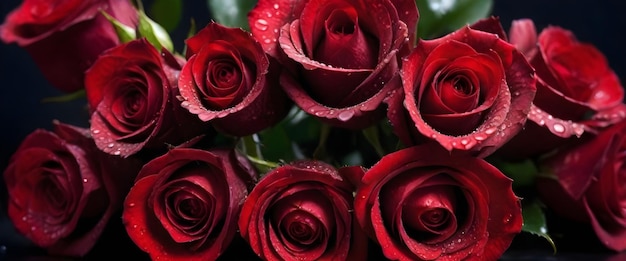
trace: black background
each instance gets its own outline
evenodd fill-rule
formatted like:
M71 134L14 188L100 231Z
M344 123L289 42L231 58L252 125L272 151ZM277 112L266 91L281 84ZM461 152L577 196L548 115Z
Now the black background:
M10 157L25 136L38 128L50 129L52 120L58 119L64 122L81 126L87 126L87 115L84 101L65 103L41 103L43 98L62 94L46 82L26 52L14 44L8 45L0 43L0 170L4 170ZM493 14L499 16L506 31L513 19L532 18L539 30L548 25L557 25L570 30L582 41L591 43L604 53L612 67L621 79L626 79L626 55L624 37L626 30L626 1L605 0L563 1L529 0L513 1L495 0ZM511 260L626 260L625 254L615 255L598 244L591 230L582 228L576 232L565 230L559 232L569 236L562 239L556 238L560 252L553 256L548 244L530 235L522 235L515 239L514 246L502 259ZM6 215L6 188L0 178L0 260L28 253L37 255L41 252L31 249L28 241L16 233ZM185 0L185 17L194 17L200 28L210 20L204 0ZM0 17L4 18L8 12L17 7L21 1L15 0L0 0ZM188 22L184 20L173 36L179 52L182 48L182 41L188 27ZM559 229L563 222L555 222L551 228ZM123 250L119 249L113 251L121 254Z

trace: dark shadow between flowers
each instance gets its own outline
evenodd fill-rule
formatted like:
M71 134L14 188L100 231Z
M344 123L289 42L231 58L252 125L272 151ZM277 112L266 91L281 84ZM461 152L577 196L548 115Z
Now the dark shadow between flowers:
M0 137L0 169L5 170L10 157L24 137L36 128L49 128L53 119L57 118L77 125L85 125L88 117L82 100L63 104L53 103L42 103L40 99L61 94L46 82L26 53L15 45L0 44L0 81L3 88L0 88L0 119L3 126ZM551 24L558 25L573 31L581 41L593 43L604 53L612 67L621 79L626 79L626 61L621 41L615 39L615 35L626 29L626 17L620 12L626 9L626 1L594 1L588 0L571 3L552 1L530 0L532 1L495 1L493 14L499 16L504 27L508 28L512 20L528 17L534 20L539 29ZM552 249L548 242L534 235L523 233L517 236L501 260L604 260L609 261L626 260L626 253L616 254L601 245L590 226L566 220L547 212L548 227L558 249L556 254L552 254ZM68 260L61 258L46 257L45 251L34 246L26 239L16 232L7 216L7 193L4 180L0 178L0 260ZM126 233L119 214L114 216L97 245L83 260L110 260L122 256L130 260L149 260L149 256L136 247ZM241 238L237 237L219 260L258 260L256 256ZM210 20L204 1L189 1L185 6L184 17L194 17L200 27ZM327 147L328 155L345 155L345 130L333 130ZM173 37L177 50L182 50L182 44L190 21L183 20ZM0 14L3 18L22 1L18 0L3 0L0 4ZM370 260L384 260L380 247L372 243L368 249ZM364 150L373 150L369 145L360 141L354 141ZM362 159L367 167L377 159ZM314 148L315 144L306 144ZM365 153L372 156L376 153Z

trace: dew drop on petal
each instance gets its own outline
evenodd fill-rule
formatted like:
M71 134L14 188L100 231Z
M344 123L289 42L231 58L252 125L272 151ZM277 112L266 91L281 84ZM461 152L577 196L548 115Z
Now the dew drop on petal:
M553 126L554 131L560 133L564 132L565 130L564 126L558 123L555 123Z
M279 8L279 4L275 4L273 5L274 9L278 10Z
M268 22L266 20L262 19L257 19L254 25L255 27L256 28L261 31L264 31L268 29Z
M338 115L338 119L345 122L346 121L350 120L354 115L354 112L352 111L343 111Z

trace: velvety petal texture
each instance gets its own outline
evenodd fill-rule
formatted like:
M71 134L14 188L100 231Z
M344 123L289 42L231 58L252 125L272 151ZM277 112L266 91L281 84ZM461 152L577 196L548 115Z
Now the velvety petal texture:
M556 179L541 179L538 188L543 200L552 209L561 215L572 219L590 223L602 243L607 247L616 251L626 250L626 194L626 120L609 127L597 135L580 141L577 145L570 146L549 158L545 159L542 164L554 174Z
M467 151L479 157L487 156L505 143L520 131L524 125L536 90L533 69L515 47L497 36L502 30L498 20L491 18L480 22L480 28L496 28L493 33L478 30L468 26L438 39L430 40L421 40L413 51L403 62L400 74L402 80L403 92L397 92L389 100L388 117L392 124L395 132L405 144L410 145L434 141L450 151L455 150Z
M253 251L264 260L364 260L367 237L361 234L351 213L354 187L332 166L316 161L298 161L269 171L254 188L244 203L239 220L240 233L249 243Z
M522 221L520 201L512 191L512 181L484 160L460 154L452 154L437 146L432 144L407 148L385 156L363 175L355 196L355 214L360 224L369 235L381 245L384 255L391 260L497 260L509 246L514 236L521 231Z
M103 51L120 44L112 24L99 12L104 11L124 24L133 27L137 24L137 12L129 0L68 0L56 1L26 0L16 9L7 16L5 21L0 27L0 39L6 43L15 43L24 48L31 56L47 80L55 87L66 92L71 92L84 88L84 73Z
M415 3L411 1L400 1L378 0L368 2L347 0L324 0L320 1L259 1L248 16L253 36L262 43L265 51L280 60L285 68L280 77L281 85L289 97L303 110L314 117L335 126L356 129L364 128L384 118L383 99L400 85L391 79L398 73L399 57L407 52L412 46L410 39L414 38L418 15Z
M163 149L169 144L177 145L203 133L207 132L209 126L179 106L176 98L179 94L177 86L177 78L183 62L166 51L160 52L144 39L139 39L116 47L105 52L89 70L86 74L86 93L91 112L91 133L95 138L98 148L110 154L126 157L137 153L145 148L150 149Z
M237 233L237 222L242 204L248 193L248 189L257 181L257 174L246 158L233 150L203 150L191 148L175 148L147 163L141 170L124 203L123 220L128 234L138 247L149 254L153 260L214 260L222 254Z
M79 257L88 253L97 241L111 217L121 208L123 200L140 166L135 160L125 160L100 152L89 135L89 130L55 122L55 132L40 129L35 131L26 137L10 160L3 177L9 193L8 214L16 229L38 246L46 249L51 254L55 255Z
M275 124L285 116L290 105L286 96L278 85L278 69L271 58L266 56L261 47L248 33L240 29L226 27L213 22L186 41L188 48L188 62L183 68L178 82L181 94L182 106L202 120L211 123L217 130L229 135L238 136L250 135Z
M597 132L602 128L622 120L626 115L623 109L624 90L617 76L610 67L603 54L591 44L579 42L571 31L555 26L545 27L538 36L534 34L534 23L527 19L514 22L511 29L511 34L516 34L511 39L522 50L536 71L537 85L537 92L529 116L529 123L524 131L503 148L503 154L513 157L521 157L534 156L548 151L555 147L574 140L585 132ZM530 48L530 42L535 39L534 48ZM611 115L612 119L607 120L606 115ZM533 145L528 145L531 140Z

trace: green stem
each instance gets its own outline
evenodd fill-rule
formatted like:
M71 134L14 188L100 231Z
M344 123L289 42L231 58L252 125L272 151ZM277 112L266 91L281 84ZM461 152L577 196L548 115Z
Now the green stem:
M81 98L85 97L85 91L86 90L82 89L75 92L58 96L50 97L43 98L42 101L43 103L54 102L67 102L75 100Z
M322 124L321 127L319 140L318 145L315 150L313 154L313 158L315 159L319 159L323 158L326 154L326 149L325 145L328 139L328 137L330 133L331 128L330 126L326 124Z
M367 128L362 131L366 139L372 146L376 151L379 157L383 157L386 154L381 144L379 136L379 132L377 124Z
M265 173L272 169L279 167L280 165L279 163L267 161L248 155L247 154L247 158L263 173Z
M241 138L241 145L242 143L244 153L249 156L252 157L262 160L264 159L262 154L258 140L258 135L256 134L252 134L254 135L245 136Z

